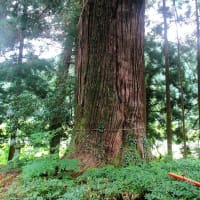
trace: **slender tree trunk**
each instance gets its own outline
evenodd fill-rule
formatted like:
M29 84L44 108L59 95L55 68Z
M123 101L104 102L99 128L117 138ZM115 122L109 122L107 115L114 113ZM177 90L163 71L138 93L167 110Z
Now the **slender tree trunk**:
M171 110L170 93L170 81L169 58L168 41L168 33L167 16L167 11L166 2L167 1L163 0L163 9L164 27L164 47L165 65L165 73L166 91L166 130L167 144L168 154L171 158L172 156L172 140L171 123Z
M16 136L16 132L12 132L11 134L9 148L8 157L8 161L12 160L14 158L15 154L15 150Z
M144 158L143 138L145 135L145 107L144 72L144 9L145 0L94 0L88 2L84 5L79 23L79 34L80 39L77 60L78 84L76 114L75 125L76 129L75 146L75 152L73 156L80 159L84 167L103 165L109 163L123 162L131 147L131 141L136 143L136 148L141 158Z
M20 40L19 44L19 48L18 51L19 49L18 54L18 64L22 64L23 60L23 56L24 46L24 37L23 33L20 33L20 35L19 42Z
M195 0L196 10L196 17L197 33L197 69L198 85L198 119L199 125L198 123L199 135L199 141L200 139L200 34L199 19L199 15L198 0Z
M185 120L185 110L184 93L184 88L183 81L184 83L183 76L183 70L181 66L180 46L179 34L178 23L179 19L178 14L176 7L176 3L175 0L173 2L173 3L175 15L176 31L177 43L178 55L178 59L177 61L178 65L179 83L180 89L181 107L181 129L183 140L183 155L185 159L187 156L187 150L186 137Z
M68 77L68 73L71 60L72 49L71 45L70 47L65 49L64 53L63 62L63 66L61 70L58 73L56 88L56 96L54 104L56 109L56 110L53 114L52 120L50 122L50 126L49 130L55 132L51 138L50 141L50 154L59 153L59 148L62 135L63 134L61 130L59 130L62 126L63 120L59 117L61 113L62 105L64 104L66 96L66 81L65 81Z
M75 93L71 94L71 88L69 89L70 86L67 86L68 81L70 77L69 76L69 68L72 63L71 61L74 54L73 50L76 46L77 42L76 40L77 38L77 34L76 36L77 30L76 23L78 20L78 16L77 16L79 12L76 7L74 7L75 11L73 20L70 23L67 18L66 23L67 21L66 28L67 34L65 40L65 48L63 53L62 64L58 70L56 87L55 92L55 98L53 103L56 111L53 114L52 120L50 122L50 127L49 129L54 131L57 130L61 129L62 125L67 123L70 124L72 119L73 119L73 114L74 110L72 110L73 105L72 104L72 99L74 94ZM59 148L61 140L61 138L63 135L63 131L61 130L54 134L50 141L50 153L59 153ZM64 104L66 101L66 97L69 98L70 104L71 105L69 110L68 111L68 119L64 119L62 115L62 111ZM70 2L68 6L72 6L70 4ZM67 89L69 93L67 95ZM81 4L82 0L80 0Z
M17 120L13 120L15 121L11 123L13 123L12 126L13 127L11 132L10 141L8 156L8 161L12 160L14 158L15 154L15 153L20 152L20 146L18 146L18 151L16 151L16 143L17 135L18 123L18 119L15 119ZM19 65L22 64L23 55L24 45L24 37L22 33L21 32L19 41L18 56L18 63ZM16 100L17 98L20 94L18 90L20 90L17 88L20 88L21 82L22 81L18 80L16 82L16 95L15 93Z
M22 27L20 27L19 32L19 41L18 54L17 63L18 65L22 64L23 60L24 44L25 36L25 32L27 28L27 18L28 20L27 13L28 6L27 5L27 1L25 1L24 4L22 16ZM8 156L8 160L12 160L15 155L15 153L20 152L20 148L22 147L18 146L19 149L17 149L19 151L16 151L16 143L17 135L17 131L19 124L18 125L18 120L17 118L13 125L14 128L11 134L10 143L10 147ZM16 83L16 88L17 88L15 96L16 96L16 100L20 93L18 88L22 87L21 86L21 80L17 80Z
M59 154L59 150L62 134L63 133L59 130L60 131L56 131L56 133L54 133L50 140L50 144L49 142L50 148L50 154L55 154L55 153ZM63 124L58 124L60 123L56 124L56 129L52 129L55 127L52 126L51 125L50 130L54 130L54 131L59 128L57 126L61 127L62 125Z

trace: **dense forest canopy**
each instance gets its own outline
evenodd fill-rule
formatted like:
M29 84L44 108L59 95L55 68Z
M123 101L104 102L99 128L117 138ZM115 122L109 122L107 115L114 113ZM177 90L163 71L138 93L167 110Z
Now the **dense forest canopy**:
M199 25L200 15L200 2L196 0L164 0L160 1L154 0L149 1L141 0L89 0L85 1L71 0L38 0L34 1L24 0L0 0L0 172L7 171L21 174L21 186L18 190L19 197L14 197L13 189L5 189L5 199L82 199L198 199L200 194L198 189L184 189L188 184L179 185L186 193L178 194L177 186L171 189L171 183L159 168L163 168L165 174L171 169L176 171L195 169L187 175L200 180L200 176L196 174L198 170L200 153L199 149L200 141L200 29ZM156 186L151 188L148 183L152 181L152 174L157 174L155 182L161 188L163 183L160 177L167 181L165 189L155 190ZM30 179L37 193L24 192L32 190L25 185ZM54 192L45 192L39 186L43 185L50 191L53 187ZM139 173L138 178L131 176L131 170ZM94 171L85 171L89 168L94 168ZM99 182L99 188L92 187ZM106 190L106 183L111 191ZM123 180L123 176L127 178L127 182ZM175 159L185 158L179 161Z

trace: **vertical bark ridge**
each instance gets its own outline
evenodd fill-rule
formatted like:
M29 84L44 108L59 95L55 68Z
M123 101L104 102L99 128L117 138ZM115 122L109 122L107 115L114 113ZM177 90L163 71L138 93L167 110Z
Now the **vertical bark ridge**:
M82 159L86 162L91 162L89 165L100 163L111 163L116 158L121 156L123 149L126 145L128 135L137 138L137 148L142 158L144 155L144 151L142 141L145 126L144 122L145 110L144 103L145 99L144 94L144 60L143 56L144 24L144 1L128 0L113 0L109 1L103 0L93 0L84 7L80 27L80 45L77 64L79 85L76 115L76 129L83 131L78 133L75 141L78 158Z

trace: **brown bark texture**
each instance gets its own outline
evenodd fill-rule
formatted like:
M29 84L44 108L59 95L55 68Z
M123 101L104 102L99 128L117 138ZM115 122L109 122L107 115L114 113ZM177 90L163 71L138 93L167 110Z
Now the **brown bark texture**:
M164 28L164 48L165 66L165 76L166 94L166 128L167 146L168 154L171 158L172 154L172 140L171 123L171 109L170 92L170 77L169 62L169 58L168 41L168 32L167 15L167 11L166 2L167 1L163 0L163 10Z
M144 80L144 8L145 0L89 0L83 7L79 22L79 45L77 54L76 68L78 76L77 103L76 109L75 130L76 134L75 139L75 156L80 159L84 166L98 166L123 160L124 153L128 146L128 137L135 138L136 145L138 153L143 159L144 155L143 141L145 125L145 103Z

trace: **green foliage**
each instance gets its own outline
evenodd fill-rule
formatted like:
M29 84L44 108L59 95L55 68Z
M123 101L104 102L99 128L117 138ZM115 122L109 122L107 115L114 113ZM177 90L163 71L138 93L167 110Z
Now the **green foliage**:
M41 59L37 59L35 58L34 60L30 60L24 63L19 65L14 63L9 62L1 63L0 66L0 73L1 77L0 80L2 83L2 88L5 93L6 93L10 95L6 98L10 97L14 94L20 94L25 91L26 92L28 91L35 95L40 97L43 98L46 96L47 92L48 81L47 77L52 71L53 66L53 62Z
M0 165L2 165L3 163L3 165L7 163L7 159L8 149L8 145L6 144L1 144L0 147Z
M31 134L30 138L31 144L35 147L48 146L50 137L51 137L50 134L50 132L46 131L41 132L43 131L39 132L35 132Z
M126 147L126 149L124 153L125 154L124 158L124 162L123 160L125 166L132 165L137 165L142 163L143 161L140 156L138 151L137 150L137 139L135 138L128 138L128 147Z
M55 156L48 156L34 159L34 150L42 145L47 148L50 138L58 133L63 137L64 133L73 126L74 108L75 78L66 73L66 65L59 64L57 78L53 67L54 63L37 59L33 54L31 45L25 44L24 48L30 50L30 55L23 55L25 63L16 64L17 55L13 55L9 61L0 65L0 122L7 122L7 136L4 131L0 133L3 142L7 142L9 135L16 131L18 137L24 144L33 145L33 152L27 157L22 153L8 163L6 170L17 169L23 169L21 182L12 186L4 199L31 199L81 200L98 199L122 199L123 194L132 195L151 200L174 200L199 199L200 194L199 189L188 183L176 181L168 177L167 173L171 171L178 174L183 174L188 177L200 181L199 169L200 165L200 160L187 160L154 162L146 164L141 160L136 149L136 140L131 140L125 158L125 166L117 169L113 166L107 166L103 168L89 170L77 179L72 179L72 172L78 172L78 161L66 159L61 160ZM63 1L59 0L47 1L42 0L30 1L19 0L15 1L7 0L2 0L0 10L0 49L2 54L7 51L16 50L21 34L27 40L40 36L49 37L50 27L53 27L54 37L63 44L63 49L68 48L74 49L77 33L77 24L80 8L77 1ZM146 39L145 51L147 98L147 118L149 135L153 141L164 138L165 120L165 102L165 91L162 44L156 37L163 32L162 24L157 24L153 31ZM193 38L181 45L181 64L184 70L184 76L185 108L187 113L186 121L187 128L197 127L197 113L195 105L197 97L196 79L193 73L196 59L194 39ZM176 141L182 141L178 122L181 118L180 101L180 90L177 78L177 52L175 43L170 41L169 46L170 55L171 97L173 110L171 119L174 121L173 132L176 137ZM5 164L8 151L8 145L1 145L0 156L0 162ZM97 128L100 134L104 129L104 125L100 122ZM171 8L167 15L170 17ZM189 8L186 16L190 14ZM183 4L179 2L179 7Z
M85 197L81 199L111 199L115 197L119 196L123 193L131 193L135 195L143 195L145 199L152 200L161 200L165 199L170 200L193 199L198 199L200 193L199 188L194 186L189 183L177 181L172 179L167 176L168 172L173 172L179 174L183 174L188 177L196 180L200 180L199 170L200 164L200 160L193 160L189 159L187 160L182 160L167 162L153 162L149 164L144 164L140 166L132 166L121 168L115 168L112 166L108 166L101 169L94 169L90 170L81 176L79 179L81 186L85 186L84 196Z
M27 200L31 200L35 199L40 200L56 200L65 193L68 189L69 188L73 186L74 184L73 180L65 179L58 179L54 178L50 179L45 179L40 178L36 179L30 180L27 182L21 182L21 187L18 186L20 185L14 184L12 185L7 193L4 197L4 200L20 200L22 199Z
M60 159L55 155L50 155L52 156L41 157L37 158L32 161L30 161L27 165L23 167L22 173L24 178L26 179L30 179L36 177L44 176L48 177L53 176L57 176L61 175L61 172L68 172L73 171L77 172L79 171L78 164L79 166L79 162L77 160L67 159Z
M163 57L162 44L159 42L153 39L153 36L146 36L145 54L146 74L146 98L147 128L148 132L152 134L150 135L147 134L148 139L150 136L152 141L159 140L165 138L165 127L166 123L165 110L165 83L163 61ZM196 70L194 66L196 66L196 60L194 49L194 43L189 45L180 43L181 55L181 65L183 72L182 77L184 82L183 86L184 94L184 106L186 115L185 118L186 129L190 130L195 127L198 128L197 125L196 100L197 99L196 82L195 77L193 73ZM178 71L177 66L177 61L178 57L177 52L177 44L173 42L169 42L169 51L170 73L170 87L171 91L170 95L172 111L172 128L173 138L177 143L182 141L181 127L179 122L181 122L181 95L180 83L177 78Z
M74 179L70 178L70 176L60 176L59 179L54 176L49 176L41 178L41 173L49 173L50 175L56 171L50 169L52 162L50 158L49 166L45 163L48 159L42 163L49 169L43 170L39 163L40 158L35 164L30 164L28 168L23 168L27 170L25 174L30 172L31 176L27 179L23 180L20 185L13 185L6 194L10 197L4 199L42 199L46 200L50 199L69 200L86 200L121 199L125 196L140 197L141 199L154 200L178 200L199 199L200 193L199 188L189 183L176 180L169 177L167 173L172 172L180 175L184 175L189 178L200 181L200 176L199 172L200 162L198 159L185 159L172 161L168 162L164 161L156 161L138 166L131 166L119 168L109 165L102 168L96 168L90 169L78 178ZM71 170L74 164L70 160L66 160L69 166L66 170ZM32 172L31 168L35 168L36 172ZM40 172L36 168L41 168ZM63 169L66 169L65 163Z
M23 166L26 165L27 161L28 163L28 159L26 158L20 158L22 159L18 158L21 156L19 154L15 156L12 160L7 162L6 165L4 165L1 169L1 171L6 172L4 173L15 170L17 171L20 171Z
M13 47L13 45L16 39L16 29L14 25L16 24L16 20L14 19L9 19L11 20L5 19L1 19L0 22L0 49L1 49L8 46Z
M41 36L45 33L43 32L49 30L49 26L47 25L47 21L45 17L49 16L49 13L53 10L57 8L58 7L51 7L48 2L49 1L38 0L33 2L31 1L18 0L14 1L10 0L4 1L6 0L1 0L1 5L0 14L1 18L0 27L0 48L3 49L15 48L15 44L19 42L19 38L23 35L23 37L30 39L35 38ZM56 6L58 5L53 5Z
M79 164L78 160L66 159L60 159L55 155L50 155L52 156L40 157L28 162L23 168L21 177L20 182L20 188L18 183L12 185L9 189L5 195L4 199L9 200L14 199L12 200L27 199L25 200L39 199L43 200L47 199L51 200L55 199L55 200L59 199L63 195L64 195L69 188L75 187L75 180L72 179L72 174L79 172Z
M140 165L146 161L152 159L151 150L150 152L151 146L150 141L145 137L142 138L142 140L144 151L144 158L146 159L142 159L137 149L137 138L129 136L127 140L127 144L123 151L124 156L123 157L123 164L124 166L135 165Z

